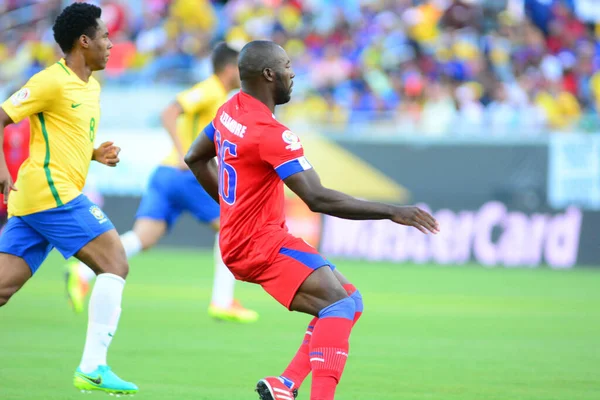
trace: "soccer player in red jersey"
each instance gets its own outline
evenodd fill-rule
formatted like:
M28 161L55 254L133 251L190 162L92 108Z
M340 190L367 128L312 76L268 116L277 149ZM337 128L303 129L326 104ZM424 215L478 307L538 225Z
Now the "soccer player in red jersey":
M254 41L246 45L240 54L238 62L242 84L242 90L222 106L213 121L195 141L185 159L198 180L212 197L220 203L222 228L220 242L223 259L237 279L259 284L273 297L291 311L298 311L314 316L296 355L281 376L261 379L256 386L261 400L292 400L305 377L312 371L311 400L332 400L348 356L350 331L363 310L361 294L333 265L303 240L290 235L285 227L283 182L314 211L348 219L388 219L399 224L412 226L425 233L438 233L438 222L429 214L416 207L402 207L360 200L322 186L319 177L305 156L300 140L274 117L275 106L287 103L291 97L294 75L289 57L281 47L270 41Z

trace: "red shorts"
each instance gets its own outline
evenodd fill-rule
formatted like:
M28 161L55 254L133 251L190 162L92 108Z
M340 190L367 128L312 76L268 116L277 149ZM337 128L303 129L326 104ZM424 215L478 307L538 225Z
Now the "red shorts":
M329 266L333 271L334 265L320 255L317 250L302 240L288 233L279 251L271 262L258 268L254 267L245 270L239 266L235 266L232 271L236 278L242 280L261 285L264 289L268 293L280 303L289 309L292 302L299 288L311 273L322 266Z

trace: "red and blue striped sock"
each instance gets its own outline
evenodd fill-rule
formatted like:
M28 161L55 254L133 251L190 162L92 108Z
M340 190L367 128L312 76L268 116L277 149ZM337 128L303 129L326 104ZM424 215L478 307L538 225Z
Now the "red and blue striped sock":
M347 297L320 311L309 346L309 358L313 375L310 400L333 400L338 382L341 378L348 357L349 343L349 337L354 324L355 304L353 298Z

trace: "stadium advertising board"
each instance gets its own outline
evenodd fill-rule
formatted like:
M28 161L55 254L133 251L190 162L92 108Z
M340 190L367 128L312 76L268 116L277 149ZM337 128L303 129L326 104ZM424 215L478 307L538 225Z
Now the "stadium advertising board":
M442 209L432 212L441 225L441 232L437 235L425 235L413 228L399 226L389 221L349 221L328 216L324 217L321 241L321 251L329 257L333 257L382 261L451 264L462 264L472 261L488 266L502 265L507 266L538 266L544 263L554 268L571 268L577 263L583 213L573 206L560 213L540 213L528 214L517 211L509 211L502 202L492 201L486 203L476 210L459 210ZM419 205L430 211L427 205Z

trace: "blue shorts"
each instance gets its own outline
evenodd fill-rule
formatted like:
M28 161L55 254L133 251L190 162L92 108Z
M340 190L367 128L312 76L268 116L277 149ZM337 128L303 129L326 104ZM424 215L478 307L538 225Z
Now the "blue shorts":
M93 203L83 194L63 206L23 216L14 216L9 219L0 237L0 253L7 253L24 259L34 274L52 249L56 248L66 259L74 255L89 242L100 235L114 228L113 224L97 205Z
M189 211L198 221L209 224L218 219L220 214L219 204L207 193L190 170L181 170L173 167L159 166L151 177L148 188L142 199L135 218L146 218L156 220L165 221L170 229L183 211Z

